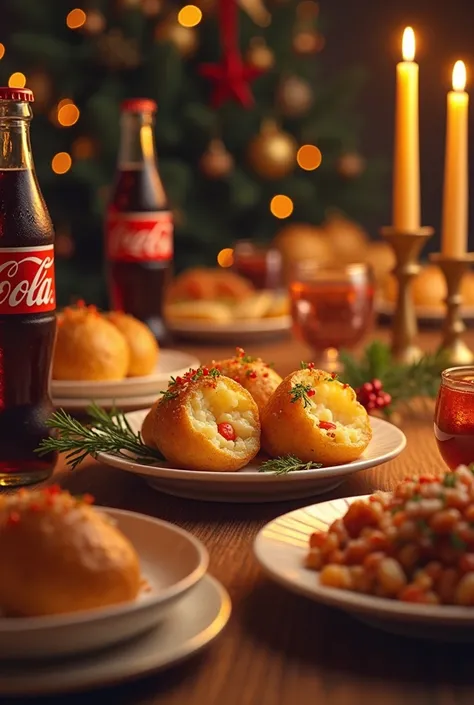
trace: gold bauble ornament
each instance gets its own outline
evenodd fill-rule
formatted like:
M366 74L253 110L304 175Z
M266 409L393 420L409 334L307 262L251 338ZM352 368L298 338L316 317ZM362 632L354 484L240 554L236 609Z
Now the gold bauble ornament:
M274 65L275 61L275 57L272 51L268 46L263 38L256 38L251 41L250 46L246 53L246 62L254 68L258 69L263 72L269 71Z
M223 142L218 139L213 139L210 143L206 151L202 156L199 163L200 170L207 178L215 180L224 178L230 173L234 165L234 161L232 156L227 150Z
M247 152L247 161L259 177L270 180L277 180L285 177L295 168L296 162L297 143L293 136L283 131L272 120L264 123L259 134L251 140Z
M166 20L157 26L155 33L156 40L161 41L167 41L173 43L183 58L189 58L195 53L198 47L198 38L196 30L193 28L183 27L175 18Z
M280 113L285 117L294 118L298 118L306 114L310 110L315 96L309 83L303 79L297 76L289 76L281 81L277 94L277 102Z
M348 179L355 178L361 175L365 168L365 161L363 157L356 152L349 152L340 157L337 162L337 172L343 177Z
M296 33L293 39L293 48L296 53L300 55L309 55L317 53L323 49L325 41L323 36L316 30L310 29L312 30L303 30Z
M91 35L100 33L104 30L106 23L104 16L100 11L94 9L86 12L86 19L83 28L85 32Z
M35 111L40 112L44 112L51 102L52 90L52 85L50 77L44 71L38 71L29 75L27 83L27 87L31 89L33 92L35 100Z

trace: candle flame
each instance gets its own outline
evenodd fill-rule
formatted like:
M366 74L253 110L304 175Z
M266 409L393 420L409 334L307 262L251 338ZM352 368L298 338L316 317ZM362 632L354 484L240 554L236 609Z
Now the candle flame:
M402 45L402 53L404 61L413 61L415 57L415 35L412 27L406 27L403 34Z
M455 91L464 91L466 83L466 68L464 62L458 60L455 64L453 69L452 80L452 86Z

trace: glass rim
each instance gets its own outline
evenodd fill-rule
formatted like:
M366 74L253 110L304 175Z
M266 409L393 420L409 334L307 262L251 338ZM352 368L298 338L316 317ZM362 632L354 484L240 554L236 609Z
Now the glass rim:
M445 369L441 373L442 385L451 389L459 391L466 391L474 394L474 365L469 366L458 366ZM464 379L469 376L473 379Z
M293 262L290 266L290 277L292 281L298 281L300 277L304 277L308 275L322 273L327 273L351 275L358 275L365 274L373 277L373 269L370 263L365 262L341 263L326 263L315 260L303 260L299 262Z

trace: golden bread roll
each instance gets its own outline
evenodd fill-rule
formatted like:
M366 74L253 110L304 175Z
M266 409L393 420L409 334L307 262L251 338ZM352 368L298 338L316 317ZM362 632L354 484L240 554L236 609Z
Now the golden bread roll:
M0 497L0 610L9 615L26 617L58 614L109 606L136 599L141 583L139 559L132 544L111 522L108 517L89 506L87 497L78 499L54 486L41 490L25 491Z
M218 301L224 299L237 301L249 296L255 291L252 284L235 272L221 269L195 268L186 271L177 276L168 289L167 301L171 302L184 301Z
M260 358L252 357L246 354L242 348L237 348L235 357L233 358L222 360L212 362L212 366L219 370L222 374L233 379L244 387L251 394L257 405L260 413L261 413L270 398L281 382L283 381L279 374Z
M267 317L271 317L290 316L290 301L288 295L285 293L278 293L274 295L271 304L265 315Z
M367 412L357 400L355 392L350 386L343 384L326 372L314 369L302 369L287 376L270 399L261 415L262 435L262 447L272 457L291 455L298 457L302 462L320 462L326 465L338 465L350 462L358 458L366 448L372 436L371 426Z
M126 376L129 368L130 353L126 338L118 329L92 306L87 307L80 305L76 307L67 307L58 317L58 327L53 359L53 366L52 373L53 379L62 380L92 381L97 380L121 380Z
M165 310L167 319L171 321L176 320L187 320L192 319L197 320L212 321L223 324L231 322L232 318L231 307L225 304L216 301L200 300L194 301L182 301L168 304Z
M412 291L413 301L416 306L431 308L441 308L447 295L446 281L442 272L438 266L429 264L422 268L420 272L414 279L412 285ZM384 292L386 300L392 302L396 302L397 292L397 282L393 276L389 276L385 283Z
M159 353L159 347L156 340L148 326L131 315L116 311L112 311L107 315L107 319L122 333L126 340L129 347L130 356L127 377L133 377L150 375L155 369L158 361Z
M171 383L163 395L153 406L146 418L141 431L144 442L151 447L159 449L170 464L180 468L209 471L235 471L247 465L257 453L260 447L260 425L258 408L250 393L235 381L223 375L216 369L199 368L188 372L185 376Z
M324 230L332 250L334 263L340 264L345 263L364 262L368 245L368 239L364 230L356 223L339 214L333 214L323 225Z
M374 273L375 281L381 287L395 267L395 256L392 248L388 243L381 241L375 241L370 243L366 252L365 257L366 262L371 266Z
M232 310L232 316L236 319L250 319L254 320L266 316L273 302L272 292L268 291L260 291L247 298L244 299L235 305Z
M318 227L302 223L291 223L280 230L274 240L274 245L280 252L282 256L285 277L287 280L291 279L293 269L295 264L302 261L314 260L323 265L330 263L333 257L331 244L323 229Z

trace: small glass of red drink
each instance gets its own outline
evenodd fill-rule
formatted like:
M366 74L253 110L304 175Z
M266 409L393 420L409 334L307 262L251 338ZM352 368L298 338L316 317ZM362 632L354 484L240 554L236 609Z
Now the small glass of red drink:
M461 464L469 465L474 459L474 366L466 366L464 367L455 367L444 370L441 376L441 383L436 404L434 426L434 431L440 454L449 468L454 469Z
M273 290L277 290L282 288L282 258L280 253L277 249L267 245L245 240L235 242L233 256L233 269L242 276L249 280L257 290L262 290L266 289Z
M352 348L360 342L369 330L373 322L374 279L369 265L359 263L336 266L321 266L316 262L309 260L295 264L291 278L290 287L291 311L295 336L309 345L319 356L317 363L321 368L329 370L338 370L338 350L342 348Z

